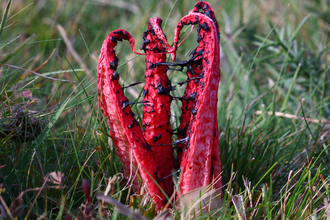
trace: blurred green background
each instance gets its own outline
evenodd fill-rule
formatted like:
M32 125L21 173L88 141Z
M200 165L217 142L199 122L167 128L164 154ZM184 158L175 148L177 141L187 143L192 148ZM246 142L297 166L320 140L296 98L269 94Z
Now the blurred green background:
M146 30L148 19L157 16L167 22L164 30L170 42L173 37L173 29L181 17L188 13L195 1L110 1L105 0L93 1L21 1L17 0L12 3L8 18L15 16L6 22L6 27L1 38L2 44L11 43L2 48L2 57L7 63L29 69L36 68L48 58L55 48L55 53L46 65L41 68L39 72L52 72L70 69L63 56L63 54L74 68L79 69L77 73L79 77L84 77L87 73L90 80L95 79L96 74L95 67L102 42L110 31L121 28L130 32L135 38L137 51L142 41L142 34ZM290 36L300 24L302 20L308 16L308 20L301 28L295 37L295 42L289 48L291 52L289 65L301 63L300 75L304 75L309 79L304 86L307 90L301 90L299 96L298 103L294 103L291 110L295 110L299 104L299 99L308 96L307 92L311 93L311 82L316 82L323 70L314 59L325 47L327 39L329 19L329 2L325 0L311 1L224 1L209 1L213 7L220 25L221 34L222 58L221 62L222 72L221 84L225 86L233 75L238 62L242 62L242 67L247 69L237 71L249 71L249 67L262 40L270 31L272 27L278 22L276 29L283 42L278 42L272 47L267 44L267 49L261 50L256 62L257 68L252 68L250 82L254 83L258 82L258 91L252 90L248 95L247 100L251 101L257 97L261 91L269 88L269 84L277 80L277 76L270 70L281 68L284 58L276 55L285 55L283 50L289 46ZM46 98L46 102L38 102L37 105L44 105L52 98L55 104L66 89L73 89L67 83L63 84L58 88L61 92L54 96L54 82L49 81L46 85L36 83L44 80L40 79L35 82L35 97L41 97ZM143 79L145 57L141 56L128 63L129 69L121 69L121 74L130 74L129 78L122 76L130 82ZM135 57L126 43L118 45L120 61L124 62ZM181 60L196 44L193 33L180 49ZM285 79L293 76L294 69L285 70L281 73L284 77L280 83L286 84ZM26 39L30 39L18 53L8 60L6 54L13 54ZM59 76L69 79L76 78L72 73L63 73ZM266 59L271 68L257 65ZM246 86L246 81L241 77L237 79L242 87ZM272 32L268 38L276 42L277 36ZM4 11L7 2L2 0L1 7ZM90 92L95 91L95 86L89 89ZM239 111L245 106L237 105ZM309 62L308 66L304 66L303 62ZM65 43L63 34L68 39ZM139 91L143 85L135 89Z

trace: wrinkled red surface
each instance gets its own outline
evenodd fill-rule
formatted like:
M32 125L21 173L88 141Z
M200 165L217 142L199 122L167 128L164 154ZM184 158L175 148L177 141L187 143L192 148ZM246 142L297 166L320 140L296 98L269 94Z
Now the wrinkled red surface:
M112 91L121 88L117 81L112 81L113 76L112 75L115 70L111 70L109 67L111 61L115 65L116 65L114 48L117 43L117 39L121 39L124 37L118 34L118 30L110 33L104 42L102 46L97 69L98 75L98 96L100 107L107 118L109 123L110 129L110 135L116 148L116 152L120 159L122 163L124 172L126 178L133 182L134 189L137 191L139 187L137 180L137 178L133 178L135 174L136 176L137 164L135 159L132 155L132 147L129 142L128 137L127 130L122 128L122 124L118 115L118 109L122 108L118 106L118 99L125 100L122 93L117 99L116 93ZM134 38L132 41L134 46Z
M145 139L150 144L159 168L158 171L158 175L162 180L158 182L170 198L172 194L174 185L171 175L174 166L173 152L171 142L172 132L170 124L170 116L171 98L169 93L171 88L171 83L167 76L167 66L163 65L154 65L157 63L166 61L165 49L155 33L154 32L155 30L162 35L164 35L160 27L162 20L159 18L149 20L148 30L144 34L144 42L142 46L147 54L146 58L145 83L143 95L143 101L144 101L142 125Z
M189 24L200 24L199 37L199 45L195 50L197 55L201 54L195 59L202 58L201 70L199 78L194 80L191 87L189 87L187 95L193 91L197 92L196 97L193 101L192 106L188 104L188 108L190 116L184 115L191 119L183 118L181 120L190 125L186 128L187 146L184 150L181 165L182 173L180 181L180 185L181 193L186 193L199 187L211 184L215 177L220 176L221 168L218 136L217 113L217 94L220 77L219 60L219 41L215 24L212 19L205 15L200 13L190 12L191 13L180 20L175 31L174 48L177 46L179 39L179 34L183 26ZM215 188L221 188L221 181L216 181ZM189 79L192 77L188 75Z
M223 188L222 187L221 174L221 163L220 159L219 140L218 121L216 115L215 126L214 124L215 134L216 138L214 139L213 154L213 159L212 163L213 171L213 176L214 174L216 184L214 185L219 189ZM205 15L211 18L214 23L215 24L218 38L217 48L216 46L215 50L219 53L215 53L216 56L214 57L215 63L216 66L218 63L219 73L219 78L220 76L220 47L219 49L220 43L220 35L219 26L213 9L209 3L205 1L200 1L195 4L193 11L195 12L199 12L199 9L202 9Z
M113 49L116 45L118 40L124 39L129 41L133 49L134 47L134 40L130 34L126 31L119 29L110 33L104 42L102 46L98 64L98 95L101 109L109 122L110 130L110 134L116 148L116 151L123 164L125 175L128 176L130 169L130 160L133 160L133 167L137 163L142 178L149 192L153 199L157 204L157 208L159 209L164 206L165 198L155 182L159 179L158 175L158 163L155 162L155 156L152 151L150 146L145 139L140 128L139 124L134 117L134 114L128 104L128 100L124 95L123 90L118 81L119 77L116 72L116 69L118 61L115 55L115 50ZM137 159L135 163L134 157Z
M149 19L148 28L144 35L144 42L140 47L146 51L146 65L145 78L146 82L143 93L144 111L141 130L118 81L119 76L116 72L118 60L115 55L114 48L119 40L124 39L129 41L134 52L134 40L129 33L121 29L111 32L103 44L98 65L98 96L101 108L109 122L110 131L117 153L121 160L126 178L137 172L137 166L142 179L159 210L165 205L166 201L165 197L155 182L157 182L170 197L173 191L173 181L170 175L174 165L174 159L171 142L172 132L170 124L171 84L166 74L167 69L166 56L164 52L170 53L175 62L180 32L184 25L199 25L198 32L198 46L192 53L192 58L184 63L178 64L187 67L187 86L182 101L182 113L178 130L178 138L185 140L177 142L177 153L181 171L180 185L181 193L186 193L194 189L213 183L218 190L222 187L220 176L221 171L218 124L217 117L218 86L220 78L220 70L219 66L220 58L219 43L220 39L219 28L213 9L207 2L201 1L196 3L188 15L182 18L175 29L174 44L171 48L161 28L161 18ZM129 179L137 190L138 184L137 179Z
M220 37L219 26L213 9L209 3L205 1L200 1L196 3L194 7L189 13L194 12L198 13L200 9L202 9L204 14L209 17L211 18L214 23L215 24L218 36L218 40L220 41Z

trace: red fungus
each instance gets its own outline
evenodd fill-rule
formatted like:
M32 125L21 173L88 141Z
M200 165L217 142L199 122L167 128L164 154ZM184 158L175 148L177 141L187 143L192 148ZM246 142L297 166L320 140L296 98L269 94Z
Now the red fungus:
M218 39L220 42L220 37L219 26L213 9L209 3L204 1L200 1L196 3L194 7L189 13L193 12L197 12L198 13L200 9L202 9L205 15L211 18L214 23L216 27L216 30L218 35Z
M116 72L118 60L113 49L116 45L118 40L124 39L129 41L134 52L134 40L130 34L122 29L111 32L103 44L98 65L98 95L101 108L109 122L110 131L117 153L121 160L126 178L132 173L137 165L140 174L159 210L166 202L165 197L157 185L164 189L167 195L171 195L173 191L173 180L169 177L174 166L174 158L171 145L172 130L170 126L171 84L166 74L168 66L180 66L182 71L183 67L187 67L187 80L178 85L188 82L182 101L182 113L178 130L177 151L178 162L182 172L180 182L181 193L186 193L194 189L213 183L218 190L222 187L220 176L221 171L217 114L217 96L220 73L219 63L220 59L219 43L220 37L218 24L212 7L206 2L201 1L196 3L188 15L182 18L176 27L173 48L171 48L161 28L161 18L149 19L148 28L143 37L144 41L140 48L146 51L146 65L145 78L146 82L143 94L144 112L141 129L130 108L128 100L124 95L121 87L118 82L119 76ZM170 53L174 62L176 58L176 51L179 44L179 35L183 25L199 25L198 32L198 47L191 53L192 57L187 61L170 63L166 63L166 53ZM134 179L133 185L137 189L138 183Z
M184 97L187 102L183 104L182 109L184 114L181 119L183 131L181 135L185 134L185 146L181 164L182 174L180 182L181 193L186 193L193 189L211 184L215 177L219 179L221 171L218 135L217 112L217 94L220 77L219 58L219 40L216 26L211 18L201 13L190 12L189 14L180 20L175 31L174 50L176 50L178 44L180 31L184 25L193 24L199 24L198 33L198 38L199 46L192 52L193 57L188 62L192 60L193 65L188 66L188 83ZM215 183L216 188L221 188L221 181L219 180Z
M98 92L98 98L100 105L101 109L108 120L110 129L110 135L116 149L116 152L120 159L122 163L123 168L125 177L128 178L135 174L137 167L135 157L132 156L132 151L131 146L128 139L128 135L125 128L124 130L118 116L118 112L116 104L116 93L113 93L113 89L121 87L117 81L118 81L119 76L116 70L118 63L118 59L115 55L115 51L113 49L117 43L117 40L122 40L124 31L122 30L117 30L110 33L104 42L101 51L99 58L97 70L98 76L98 84L97 88ZM133 184L135 190L138 190L139 185L135 177ZM125 99L123 94L119 93L120 96L119 99ZM132 47L134 47L134 40L132 37ZM133 181L131 178L130 181ZM134 172L133 174L130 172Z
M172 149L171 142L172 132L170 124L170 118L171 96L170 98L171 83L167 76L167 66L163 65L156 65L157 63L166 61L165 49L155 33L155 30L163 36L164 35L160 26L162 21L161 19L156 17L155 19L150 19L149 21L148 28L143 37L144 41L140 48L146 52L146 58L145 83L143 95L143 102L144 100L142 127L146 141L150 144L159 168L158 173L161 179L159 183L169 197L170 197L173 192L173 181L171 177L171 173L174 168L173 150Z
M119 76L116 71L118 63L118 59L115 55L114 47L116 46L118 40L120 41L123 39L128 40L134 52L134 39L127 31L119 29L110 33L104 42L102 46L97 69L98 75L98 96L101 108L109 123L111 136L118 155L121 159L126 177L129 173L130 167L130 160L136 159L141 176L151 196L157 204L157 208L160 209L165 203L165 197L158 187L156 183L159 178L158 174L159 166L155 161L155 155L151 149L151 145L148 144L143 135L139 124L134 117L134 114L131 110L128 100L125 96L122 88L119 83ZM134 156L130 153L133 152Z
M188 79L184 82L178 83L180 85L187 82L187 86L182 99L182 114L180 118L180 125L178 129L177 152L177 159L182 171L182 176L180 180L181 193L186 193L193 189L211 184L213 181L216 188L220 189L222 185L220 177L221 169L219 143L219 138L217 115L217 96L218 86L220 79L220 70L219 66L220 60L220 55L219 46L220 38L219 27L212 7L207 2L201 1L196 3L194 9L190 11L188 15L181 19L176 28L173 48L171 48L167 42L163 42L166 48L171 54L174 62L175 61L177 48L180 44L178 43L181 29L185 25L194 25L199 24L199 28L197 29L199 46L191 53L192 58L187 61L178 63L162 63L168 65L177 65L182 67L186 66ZM161 35L156 32L159 38L164 41ZM204 13L198 12L201 8Z

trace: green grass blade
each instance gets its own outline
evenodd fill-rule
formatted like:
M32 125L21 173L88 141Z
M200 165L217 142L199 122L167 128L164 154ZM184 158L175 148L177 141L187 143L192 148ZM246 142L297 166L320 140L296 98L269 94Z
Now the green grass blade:
M172 12L172 11L178 0L176 0L173 4L173 5L170 10L164 24L163 28L164 32L169 18Z
M288 103L289 97L290 97L293 86L295 83L298 73L300 69L301 66L300 63L294 75L291 83L288 90L284 100L280 111L283 112L286 108Z
M13 0L9 0L5 9L2 19L0 26L0 40L3 32L3 28L4 29L7 17L12 1Z
M294 32L290 38L290 42L294 42L293 41L297 36L297 35L301 29L307 21L309 19L310 15L309 13L300 23L297 28Z

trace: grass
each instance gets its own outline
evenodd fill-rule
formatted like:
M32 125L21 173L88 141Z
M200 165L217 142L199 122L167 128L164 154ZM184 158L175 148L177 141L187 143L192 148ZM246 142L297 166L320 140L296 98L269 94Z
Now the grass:
M81 219L87 211L94 218L116 219L141 218L140 214L150 219L155 216L154 207L144 195L131 195L121 172L121 166L109 139L107 122L97 104L96 89L96 65L101 45L106 35L112 30L121 28L129 31L136 38L136 49L142 42L142 34L146 30L148 18L158 16L164 20L164 30L170 42L173 37L173 30L178 20L193 7L195 1L156 1L138 0L123 1L118 5L100 3L105 1L17 1L0 1L1 16L0 35L0 95L1 99L0 140L0 206L1 218L10 219L17 217L21 219L60 219L68 216ZM330 156L329 151L330 124L329 45L330 4L327 0L310 1L289 0L273 1L220 1L210 0L218 18L221 35L221 76L218 112L224 201L216 216L221 219L307 219L330 218L329 193ZM118 70L125 86L143 80L145 66L144 57L132 55L128 44L117 45L121 64ZM196 36L191 35L179 49L179 59L185 59L190 50L196 46ZM140 84L125 92L131 101L137 98L144 85ZM185 80L185 73L169 72L172 83ZM173 218L189 217L188 209L173 210ZM180 105L172 101L172 114L180 116ZM110 189L106 202L101 203L99 193L105 193L107 185ZM130 206L135 212L127 210L110 198ZM213 213L204 213L195 219L209 218ZM182 96L184 88L177 88L175 96ZM141 106L137 105L132 108L141 115ZM88 184L83 185L83 179L89 179L90 193ZM179 123L176 116L173 120L173 127ZM90 194L92 201L86 203ZM19 105L23 108L12 108Z

